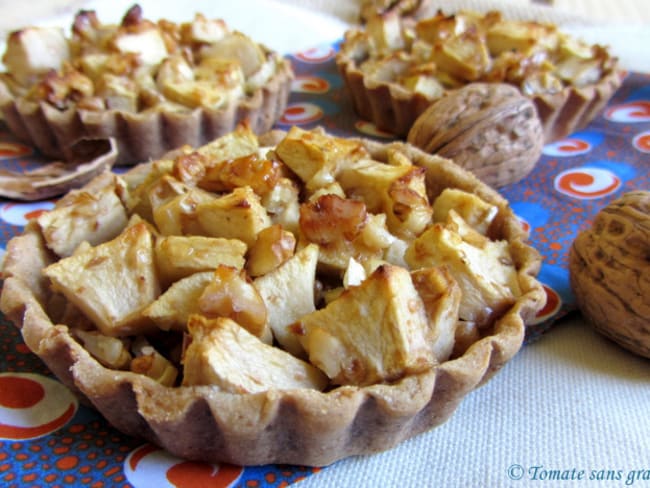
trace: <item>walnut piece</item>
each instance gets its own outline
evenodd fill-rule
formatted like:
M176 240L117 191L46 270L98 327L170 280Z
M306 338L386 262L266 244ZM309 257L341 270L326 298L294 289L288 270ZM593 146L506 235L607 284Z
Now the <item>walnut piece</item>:
M634 353L650 358L650 191L631 191L604 207L595 217L592 227L579 233L571 247L569 260L571 285L578 305L583 315L598 331Z
M499 187L519 181L530 173L540 157L544 142L543 129L534 104L530 99L522 95L516 87L504 84L472 83L462 88L449 92L446 96L435 102L417 118L408 135L407 141L429 153L452 159L459 165L472 172L481 180L494 187Z

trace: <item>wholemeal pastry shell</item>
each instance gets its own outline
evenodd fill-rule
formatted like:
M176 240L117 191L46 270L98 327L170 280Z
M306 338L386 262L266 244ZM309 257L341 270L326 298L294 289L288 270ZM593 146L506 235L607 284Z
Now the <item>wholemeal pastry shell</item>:
M495 237L509 241L511 254L517 269L522 295L485 336L473 343L458 357L441 363L422 373L405 377L397 382L367 386L341 386L325 392L307 389L273 390L252 394L230 394L209 386L165 387L143 375L109 369L99 364L72 336L67 326L54 323L44 310L51 292L41 270L56 258L48 251L36 224L29 223L23 234L11 240L5 254L4 283L0 304L2 312L20 328L26 345L41 358L60 380L93 406L114 426L126 434L145 439L180 457L195 460L251 465L274 463L323 466L349 456L371 454L389 449L407 439L436 427L448 419L464 396L491 378L522 346L526 321L531 320L544 304L544 292L536 277L541 263L540 255L526 243L527 236L505 200L479 180L448 160L426 154L402 143L385 144L364 142L374 159L385 161L388 148L401 150L427 170L427 184L432 196L446 188L455 187L472 192L500 208L495 223Z
M231 131L239 124L246 121L254 132L259 134L269 131L281 116L286 108L294 75L288 60L279 63L276 71L266 83L244 98L235 98L219 109L199 108L183 110L173 110L160 106L141 112L130 112L119 110L90 111L73 106L65 110L60 110L43 101L36 102L13 96L5 85L0 80L0 111L9 129L20 141L33 146L48 157L67 160L72 157L71 148L79 139L113 138L116 142L118 150L117 165L130 165L161 157L169 151L186 144L197 147Z

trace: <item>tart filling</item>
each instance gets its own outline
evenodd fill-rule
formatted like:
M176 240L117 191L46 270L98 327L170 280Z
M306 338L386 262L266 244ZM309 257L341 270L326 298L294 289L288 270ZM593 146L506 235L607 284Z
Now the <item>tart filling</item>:
M505 19L498 11L481 14L466 10L450 15L438 14L417 21L391 13L371 17L364 28L354 28L347 32L337 58L337 62L360 115L374 122L383 129L405 136L416 117L432 102L444 96L449 91L474 82L504 82L514 85L525 95L535 100L540 116L545 124L547 140L557 138L586 124L613 94L622 81L617 62L603 46L587 44L563 33L554 25ZM387 96L389 101L380 102L380 96Z
M140 7L136 4L125 15L119 25L103 24L93 11L81 11L76 15L68 38L61 28L30 27L10 33L3 59L6 69L0 76L0 105L11 129L50 156L59 157L74 140L86 136L117 137L120 150L120 162L137 162L156 157L185 143L203 144L231 130L246 118L257 132L269 131L286 106L292 73L288 61L241 33L230 29L222 19L209 19L198 13L191 22L176 23L165 20L153 22L144 18Z
M295 127L266 145L245 125L197 150L185 146L172 157L136 167L124 175L103 174L83 189L72 191L7 245L1 310L21 328L26 342L64 382L91 401L114 425L129 434L145 437L182 457L254 465L275 462L322 465L350 455L380 451L444 421L467 392L485 381L519 350L526 324L544 304L544 291L535 278L540 266L540 255L526 244L526 235L506 203L497 193L452 163L399 143L388 145L331 136L320 130L306 131Z

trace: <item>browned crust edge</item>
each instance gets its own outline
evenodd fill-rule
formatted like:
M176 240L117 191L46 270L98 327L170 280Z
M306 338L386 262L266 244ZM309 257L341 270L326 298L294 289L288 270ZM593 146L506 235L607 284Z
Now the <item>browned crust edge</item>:
M183 458L213 462L226 462L243 465L278 463L323 466L349 456L375 453L389 449L409 438L438 426L447 420L465 395L491 378L521 348L526 322L544 305L545 293L535 278L541 265L540 255L525 242L527 237L504 199L495 191L448 160L430 155L402 143L387 145L364 141L373 156L381 158L391 149L403 150L427 170L427 182L434 194L449 186L470 190L499 207L498 237L509 240L524 294L495 325L494 332L472 344L462 356L445 362L422 374L407 377L397 383L358 387L344 386L327 393L310 390L269 391L257 394L236 395L219 392L209 386L167 388L146 377L129 372L110 370L102 366L75 341L65 325L54 325L43 309L50 291L40 270L55 259L47 249L36 224L29 224L24 233L9 242L6 252L0 310L19 328L28 347L43 360L62 382L95 407L113 426L127 434L148 440Z

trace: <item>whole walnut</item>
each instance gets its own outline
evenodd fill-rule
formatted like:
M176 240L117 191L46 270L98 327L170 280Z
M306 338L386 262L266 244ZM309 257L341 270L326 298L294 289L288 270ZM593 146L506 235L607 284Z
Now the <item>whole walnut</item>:
M650 191L631 191L602 209L596 216L591 228L579 233L572 245L569 256L570 281L579 308L586 320L600 332L625 348L639 355L650 358Z
M481 180L495 188L504 186L521 180L531 172L541 155L544 143L543 127L533 102L512 85L500 83L471 83L459 89L454 90L435 102L416 119L407 137L407 141L429 153L452 159L455 163L472 172Z

